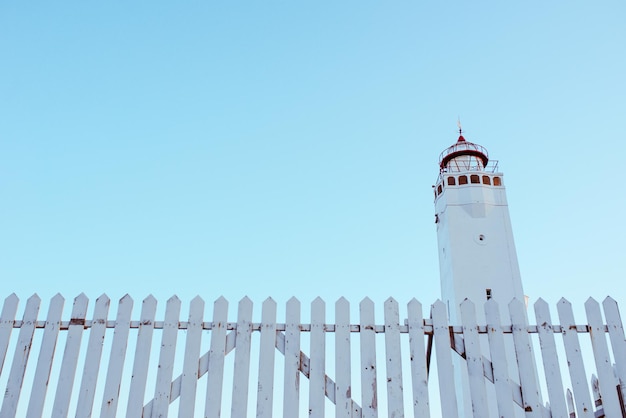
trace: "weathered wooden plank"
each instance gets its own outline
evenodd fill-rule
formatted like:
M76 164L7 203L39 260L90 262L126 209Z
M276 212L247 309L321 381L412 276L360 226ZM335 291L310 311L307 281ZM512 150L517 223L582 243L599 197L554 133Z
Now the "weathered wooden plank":
M170 398L175 357L175 353L178 334L178 327L181 305L180 299L174 295L167 302L163 328L159 358L159 363L156 380L153 409L150 411L150 415L146 415L145 409L143 416L148 416L154 418L167 418L169 410Z
M513 338L517 360L524 407L527 417L532 417L541 418L543 406L541 403L540 392L537 384L538 380L536 374L536 366L534 362L532 347L528 332L528 322L524 303L518 299L514 299L508 304L511 319Z
M607 297L603 302L603 306L604 310L614 358L621 391L621 398L626 401L626 341L621 317L618 306L616 301L610 297Z
M428 391L428 373L426 361L426 355L424 343L424 326L422 310L422 305L414 298L407 304L408 320L408 329L411 365L412 387L414 416L426 418L430 416L429 398Z
M244 297L239 303L238 310L237 332L236 341L231 406L231 417L246 417L247 413L249 384L250 354L251 349L252 317L252 310L253 306L252 302L248 297Z
M197 296L190 302L189 318L189 322L187 330L187 334L180 391L179 412L179 416L184 417L193 417L195 409L197 384L198 378L198 363L200 355L203 318L205 305L203 299Z
M112 418L116 416L124 364L126 355L128 338L130 326L130 318L133 306L133 299L127 294L119 301L114 333L109 361L109 365L105 382L100 418Z
M284 343L284 355L285 359L284 380L283 418L296 418L299 416L300 380L301 357L300 346L300 330L301 306L299 300L293 297L288 300L286 307L286 313Z
M485 312L493 375L493 381L495 389L498 411L500 417L514 417L513 395L510 382L508 368L508 361L516 361L513 359L507 360L506 351L502 330L499 306L495 299L490 299L485 303L484 308Z
M343 297L336 301L335 308L335 408L335 418L351 418L352 413L351 384L351 362L350 339L350 306L348 301Z
M480 344L476 319L475 305L468 298L461 303L460 308L462 320L463 331L469 387L473 414L475 418L481 418L490 416L488 407L486 390L484 382L482 357L483 357Z
M361 365L361 383L362 405L362 414L363 418L378 418L377 372L376 361L376 341L374 304L372 300L368 298L364 298L360 304L360 343Z
M43 337L40 348L39 355L26 416L28 418L33 417L41 417L43 409L55 350L60 326L61 318L64 303L64 299L59 293L52 298L49 308Z
M388 409L388 416L400 418L404 416L403 386L399 324L399 310L398 303L392 298L385 300L384 308L385 338L387 385Z
M0 410L0 417L5 418L10 418L15 417L18 403L30 352L40 304L40 298L35 294L27 300L23 317L23 321L15 351L1 409Z
M219 418L221 409L222 395L222 385L224 369L224 360L226 352L226 336L227 320L228 302L222 296L214 302L213 321L213 327L211 333L211 344L209 354L209 363L207 389L205 408L205 418Z
M152 341L157 304L156 300L151 294L143 300L139 326L132 374L126 416L130 418L141 416L142 412L148 373L149 362L152 345Z
M311 324L310 347L309 382L309 418L323 418L325 413L324 405L326 388L325 379L325 353L326 349L325 344L325 302L319 297L312 302L311 309Z
M8 348L8 346L13 328L19 300L14 293L5 298L2 311L0 314L0 375L1 375Z
M436 352L440 399L445 400L441 405L442 415L447 418L451 418L458 417L458 413L457 396L461 396L461 394L455 394L455 385L452 358L451 341L449 328L447 318L447 307L442 301L438 300L431 307L435 348Z
M548 304L543 299L539 298L534 305L537 326L546 381L552 416L559 417L567 417L568 415L564 397L564 387L561 375L550 313Z
M69 407L76 371L84 327L88 304L88 299L84 293L82 293L74 299L74 303L71 315L70 325L68 328L65 348L52 413L52 418L65 417L69 414Z
M260 418L271 418L273 406L274 378L276 334L276 316L277 306L275 301L268 297L264 302L262 308L262 318L260 342L259 365L258 381L257 400L256 416Z
M571 418L576 418L573 395L571 390L567 388L566 394L566 398L568 413L568 417Z
M557 310L561 327L561 332L563 339L572 389L574 394L574 399L576 406L577 416L581 418L590 418L594 416L594 406L590 396L584 362L582 356L574 317L572 307L570 302L563 298L557 303Z
M617 417L621 415L621 410L617 394L616 387L617 383L613 371L607 343L599 303L590 297L585 304L585 308L589 325L589 329L598 378L600 392L602 396L602 403L605 414L609 417Z
M106 326L110 304L110 299L105 293L96 300L87 349L80 388L78 394L78 400L76 412L76 418L87 418L92 416L93 405L97 381L99 374L101 358L106 331Z

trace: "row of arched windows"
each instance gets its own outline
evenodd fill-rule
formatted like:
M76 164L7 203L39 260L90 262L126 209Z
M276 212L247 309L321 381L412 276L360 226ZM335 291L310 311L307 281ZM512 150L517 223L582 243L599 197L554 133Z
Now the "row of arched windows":
M501 177L497 176L491 177L487 175L483 175L481 179L481 175L474 174L469 176L465 175L461 175L457 177L451 176L447 177L446 182L448 186L464 185L468 184L468 179L470 184L481 184L481 180L483 185L503 186L502 185ZM435 191L435 198L443 192L444 182L440 183Z

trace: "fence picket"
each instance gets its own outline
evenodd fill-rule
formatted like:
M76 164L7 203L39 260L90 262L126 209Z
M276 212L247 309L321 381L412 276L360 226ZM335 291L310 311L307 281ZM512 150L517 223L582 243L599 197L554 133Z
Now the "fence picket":
M556 417L567 417L568 413L566 407L564 397L564 387L559 367L559 363L550 313L548 304L543 299L539 298L534 304L535 314L537 322L537 329L539 337L548 393L552 415Z
M517 360L524 407L528 417L534 417L539 418L542 416L541 412L543 408L541 403L539 389L537 385L537 379L531 344L528 332L528 325L525 304L516 298L509 303L509 308L511 320L513 337Z
M335 386L335 418L350 418L352 414L351 383L351 373L350 330L350 306L348 301L342 297L335 304Z
M5 418L15 417L18 403L31 348L32 341L34 334L41 299L35 294L27 300L23 318L23 322L21 327L9 376L0 413L0 417Z
M563 298L557 304L557 310L559 317L568 367L577 413L580 418L590 418L594 416L593 412L594 408L591 398L580 345L576 328L572 307L570 302Z
M438 300L431 307L434 338L436 354L439 385L440 397L447 400L441 404L442 416L449 418L458 417L457 396L447 397L450 388L455 388L454 374L453 369L451 346L450 332L447 319L447 307L442 301Z
M106 329L110 300L106 294L102 294L96 301L91 328L89 334L89 338L83 371L76 412L76 418L86 418L91 417L92 413L96 387Z
M32 387L30 399L26 415L28 418L33 417L41 417L43 410L53 360L60 327L61 317L64 303L64 299L59 293L52 298L48 312L44 333L40 348L38 360Z
M608 297L603 301L603 305L611 343L613 355L615 360L616 367L619 380L622 400L626 401L626 342L620 312L616 301L610 297Z
M361 365L361 383L362 405L362 414L363 418L378 418L377 374L376 359L376 341L374 304L372 300L368 298L364 298L360 304L360 343Z
M283 418L295 418L299 417L300 377L301 362L300 341L300 315L301 306L299 300L293 297L288 300L286 307L286 315L284 341L284 353L285 361L284 380L285 384L283 404Z
M176 296L172 296L167 302L161 341L161 347L159 357L159 363L156 380L154 400L153 408L149 415L145 415L145 409L143 415L155 418L167 418L169 410L171 388L172 384L174 362L178 331L178 327L181 305L180 299Z
M129 394L126 416L129 418L141 416L145 394L152 341L157 303L156 299L151 294L143 300L138 333Z
M414 298L407 304L409 343L410 351L413 401L414 416L428 418L430 415L429 408L428 381L428 374L426 360L426 353L424 345L424 324L422 310L422 305Z
M475 305L470 300L466 299L461 303L460 308L461 313L466 357L466 362L468 373L469 388L471 399L473 415L477 418L488 417L489 413L486 390L484 380L483 371L482 354L477 327Z
M13 328L19 300L17 296L14 293L5 298L2 311L0 315L0 375L1 375L8 348L8 346Z
M326 349L325 338L325 301L318 297L311 304L310 358L309 367L309 418L324 418L324 406L326 389L325 378L325 353Z
M193 417L194 415L196 400L196 393L198 377L198 363L200 354L204 309L205 305L204 300L197 295L190 303L189 318L183 363L183 368L181 377L179 409L179 416L184 417Z
M514 361L514 358L507 361L506 350L502 330L499 306L495 299L490 299L484 305L488 333L489 349L491 358L498 411L500 417L510 417L514 416L514 406L512 401L513 397L508 371L508 361Z
M133 299L127 294L119 301L114 333L109 361L109 365L104 390L103 399L100 416L102 418L111 418L116 416L124 364L126 354L128 337L130 328L130 318L133 306Z
M205 408L205 418L219 418L221 409L222 395L222 385L224 369L224 360L226 352L226 339L227 321L228 303L224 297L220 297L214 302L213 321L213 326L211 334L211 344L209 354L209 363L207 389Z
M88 299L84 293L82 293L75 298L71 316L63 358L52 413L53 418L67 416L74 382L84 326L88 303Z
M607 343L599 303L590 297L585 304L585 308L590 329L589 332L591 340L596 368L598 375L599 388L602 399L602 403L605 415L612 417L617 417L621 415L621 410L618 399L616 388L617 383L613 371Z
M245 417L247 414L249 383L250 356L251 346L252 320L252 309L253 305L251 301L248 297L244 297L239 303L237 325L233 384L232 391L231 417Z
M276 316L277 306L275 301L271 298L267 298L262 305L262 321L260 341L259 368L257 402L257 408L256 417L268 418L272 417L274 384L274 380L276 333Z
M386 367L387 375L388 411L388 417L404 417L403 386L401 356L399 321L399 307L397 302L392 298L385 300L384 309L385 333Z

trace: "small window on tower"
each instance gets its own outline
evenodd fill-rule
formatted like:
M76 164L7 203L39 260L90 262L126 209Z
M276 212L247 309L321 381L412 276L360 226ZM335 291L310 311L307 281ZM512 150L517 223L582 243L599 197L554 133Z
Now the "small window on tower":
M455 179L454 177L448 177L447 182L448 185L454 185L456 184Z
M440 184L437 189L437 193L440 195L442 192L442 184Z
M485 175L484 177L483 175L483 184L490 185L491 183L490 177Z
M471 183L474 184L479 184L480 182L479 176L477 175L471 175L470 178Z
M486 291L486 296L487 300L490 300L492 297L492 290L489 288L487 288Z
M469 184L468 183L468 181L467 176L463 175L464 176L459 176L459 185Z
M496 186L501 186L501 178L499 177L494 177L493 180L493 185Z

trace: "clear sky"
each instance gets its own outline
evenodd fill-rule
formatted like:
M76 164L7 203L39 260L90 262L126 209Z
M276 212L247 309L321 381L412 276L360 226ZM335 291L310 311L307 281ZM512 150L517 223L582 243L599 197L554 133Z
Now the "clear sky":
M330 304L343 295L355 304L366 295L379 302L392 295L404 304L413 296L428 305L440 296L432 186L438 174L438 154L457 139L456 122L460 116L468 140L485 146L504 172L525 293L554 302L564 295L576 302L608 295L625 302L624 279L625 196L626 58L626 4L622 1L479 2L373 1L191 1L23 2L4 0L0 6L0 276L4 297L14 291L23 299L36 291L46 300L58 291L70 298L82 291L93 299L104 291L115 300L127 292L139 300L151 292L161 301L176 293L186 302L198 293L209 302L223 295L233 302L247 294L257 303L269 295L281 304L294 294L307 305L318 294Z

